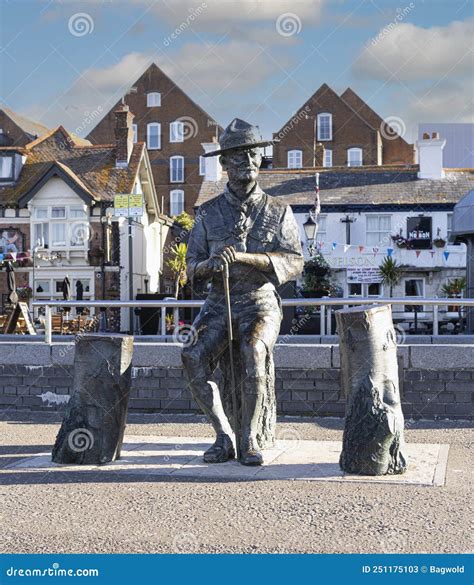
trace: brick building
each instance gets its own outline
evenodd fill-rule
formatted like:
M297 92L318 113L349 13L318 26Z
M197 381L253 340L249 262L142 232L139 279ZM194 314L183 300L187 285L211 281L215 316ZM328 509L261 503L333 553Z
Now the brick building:
M132 116L125 105L115 111L115 136L112 144L94 145L74 137L61 126L23 147L13 146L0 146L0 260L14 261L18 286L32 287L34 300L62 299L61 284L65 276L69 277L75 299L78 280L82 283L85 299L130 299L130 281L133 285L133 297L140 292L157 292L163 263L162 250L171 221L161 214L146 148L143 142L133 144ZM142 216L134 218L130 227L125 219L114 216L114 195L133 194L142 195L144 211ZM0 276L0 297L4 306L6 289L6 276L4 271ZM125 310L121 316L121 330L129 330L129 312ZM129 257L129 229L132 233L132 258Z
M398 135L395 127L391 127L349 88L340 96L324 83L274 136L280 140L273 148L273 168L291 168L404 164L414 164L414 147Z
M142 141L146 143L153 173L158 200L163 203L163 211L171 216L176 216L184 210L191 214L202 183L204 172L203 161L200 157L205 151L201 143L211 143L216 141L220 128L217 123L164 73L154 62L134 84L132 90L124 95L124 100L134 115L134 141ZM101 144L113 141L114 135L114 112L118 103L105 116L90 133L87 138L94 144Z
M0 146L24 146L39 137L47 133L50 130L43 125L18 114L5 106L0 107Z

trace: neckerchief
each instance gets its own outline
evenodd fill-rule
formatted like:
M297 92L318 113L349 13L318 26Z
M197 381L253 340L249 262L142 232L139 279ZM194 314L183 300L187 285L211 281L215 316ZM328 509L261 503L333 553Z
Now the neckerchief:
M255 220L263 206L265 198L263 192L257 183L246 199L242 200L234 194L227 183L224 193L226 200L237 213L237 220L233 229L232 234L243 243Z

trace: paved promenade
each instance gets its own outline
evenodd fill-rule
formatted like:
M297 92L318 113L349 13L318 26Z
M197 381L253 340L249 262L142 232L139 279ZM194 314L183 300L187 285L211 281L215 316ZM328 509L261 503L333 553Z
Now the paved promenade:
M338 419L306 419L282 418L278 425L278 444L266 468L248 470L233 462L210 474L197 457L211 436L210 429L198 416L130 415L124 459L106 468L66 469L51 466L48 455L59 427L58 413L4 413L0 421L3 537L1 552L99 553L104 552L311 552L317 553L466 552L470 550L468 520L471 457L469 447L472 431L464 422L407 422L406 438L411 459L418 462L407 476L376 481L337 475L337 455L342 434L342 421ZM290 465L298 451L300 460L291 473L301 481L288 480Z

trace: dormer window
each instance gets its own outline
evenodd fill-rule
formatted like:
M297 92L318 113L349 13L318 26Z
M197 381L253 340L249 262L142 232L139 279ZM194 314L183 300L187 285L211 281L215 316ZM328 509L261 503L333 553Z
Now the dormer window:
M14 167L13 162L13 158L12 154L7 156L0 156L0 180L4 181L13 180L13 171Z
M156 107L161 106L161 93L157 92L151 92L147 94L147 107Z

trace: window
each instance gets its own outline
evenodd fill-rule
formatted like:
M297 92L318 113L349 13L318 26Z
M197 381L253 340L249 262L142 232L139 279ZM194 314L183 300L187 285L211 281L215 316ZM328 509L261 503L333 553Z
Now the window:
M332 140L332 115L328 113L322 113L317 115L317 139L320 141L328 141Z
M147 107L156 107L161 106L161 94L158 92L151 92L147 94Z
M451 235L452 233L452 229L453 213L448 213L447 216L447 241L450 242Z
M332 167L332 157L333 153L332 149L325 149L324 154L323 166L326 167Z
M365 284L357 283L348 283L348 292L349 296L377 297L381 297L383 293L383 289L381 283L363 283Z
M184 157L180 156L174 156L170 158L170 182L184 182Z
M81 207L71 207L69 211L69 217L72 219L87 219L87 214L85 210Z
M161 125L158 123L149 123L147 126L147 148L151 150L156 150L161 148Z
M138 128L137 124L132 124L133 136L133 143L137 143L138 139Z
M349 292L349 296L362 296L362 284L358 283L349 283L348 288Z
M52 246L56 247L59 246L66 246L66 223L57 223L55 222L51 224L52 228Z
M13 156L2 156L0 159L0 179L9 179L13 178Z
M35 284L34 285L36 294L48 294L49 296L50 290L50 281L48 280L35 280Z
M203 176L204 174L205 176L206 166L206 161L205 157L201 156L199 158L199 175Z
M35 223L34 226L34 245L39 246L46 249L49 247L49 223Z
M34 217L37 219L43 219L48 217L48 208L46 207L37 207L39 208L35 208L35 210Z
M370 246L377 246L379 245L390 236L391 230L391 215L371 215L366 215L366 244Z
M65 207L52 207L51 213L51 217L54 219L61 218L65 218L66 214L66 212Z
M170 194L170 216L174 216L178 215L184 211L184 190L173 190Z
M327 216L325 215L319 215L317 222L318 225L315 237L316 241L324 241L326 237L327 231Z
M184 123L179 121L175 121L170 124L170 142L174 143L175 142L183 142L184 140Z
M424 297L424 279L415 278L417 279L406 279L404 283L406 297ZM404 310L407 312L414 312L415 310L418 312L423 311L423 305L407 305Z
M350 167L358 166L362 166L363 163L362 150L361 148L351 148L347 150L347 165Z
M290 150L287 154L287 165L289 169L297 169L302 168L302 151L300 150Z
M49 207L34 207L32 210L32 237L33 245L45 248L45 249L52 248L87 248L90 234L87 206L82 205L62 206L53 205Z

